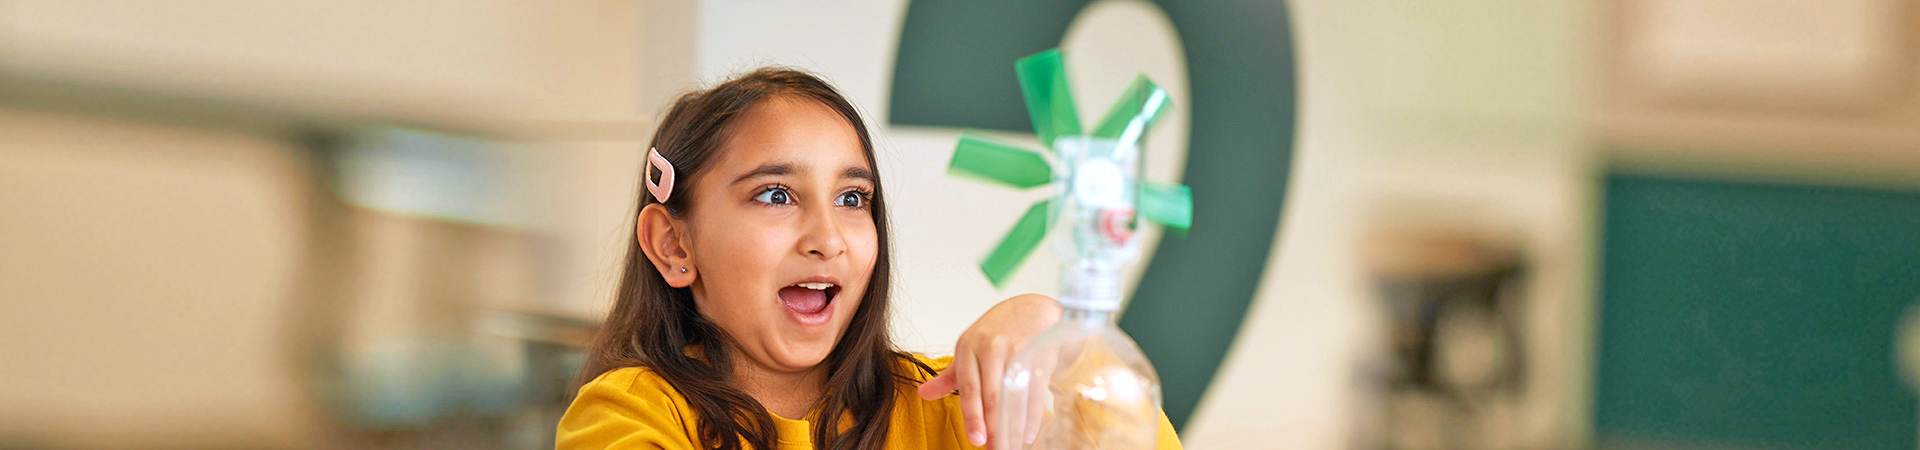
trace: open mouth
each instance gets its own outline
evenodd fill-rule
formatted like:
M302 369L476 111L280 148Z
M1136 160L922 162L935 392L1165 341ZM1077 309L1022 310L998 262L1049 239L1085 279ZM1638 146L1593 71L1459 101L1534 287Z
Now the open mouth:
M783 304L790 310L806 319L817 319L824 320L831 303L840 291L840 287L834 283L820 282L806 282L793 285L780 289L778 295Z

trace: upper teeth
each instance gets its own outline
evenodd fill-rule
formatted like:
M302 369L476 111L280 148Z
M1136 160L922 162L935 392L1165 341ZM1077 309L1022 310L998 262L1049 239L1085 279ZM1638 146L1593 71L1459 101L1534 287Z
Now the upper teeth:
M811 282L809 283L799 283L797 286L809 289L818 290L824 290L835 286L831 283L819 282Z

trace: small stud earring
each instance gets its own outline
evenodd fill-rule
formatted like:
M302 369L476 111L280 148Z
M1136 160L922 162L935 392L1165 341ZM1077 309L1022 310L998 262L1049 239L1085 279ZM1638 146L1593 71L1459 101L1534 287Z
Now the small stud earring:
M687 272L687 268L685 267L680 267L678 272L685 273Z

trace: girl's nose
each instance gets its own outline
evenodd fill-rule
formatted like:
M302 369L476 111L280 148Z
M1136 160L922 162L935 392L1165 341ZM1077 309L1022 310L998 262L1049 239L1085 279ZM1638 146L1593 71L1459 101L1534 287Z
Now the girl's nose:
M805 221L805 230L799 243L799 249L804 255L825 260L830 260L844 254L847 248L839 218L834 207L829 206L822 208L816 208L809 212Z

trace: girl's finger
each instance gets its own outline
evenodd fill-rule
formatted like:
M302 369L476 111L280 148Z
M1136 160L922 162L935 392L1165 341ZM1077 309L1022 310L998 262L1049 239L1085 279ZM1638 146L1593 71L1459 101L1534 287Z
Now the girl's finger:
M1025 390L1024 426L1021 434L1025 443L1032 444L1040 432L1044 409L1051 399L1049 392L1051 372L1059 363L1059 347L1048 346L1032 349L1037 355L1031 360L1035 366L1031 369L1031 378Z
M986 439L985 423L982 414L982 404L979 390L980 382L974 356L968 352L957 352L962 354L956 356L954 365L949 369L956 372L964 424L970 442L975 446L984 446Z
M1039 434L1043 408L1047 399L1046 389L1050 374L1046 369L1036 368L1032 373L1032 380L1023 391L1022 396L1025 400L1024 417L1024 429L1021 434L1024 442L1028 444L1033 443Z
M955 372L951 367L949 369L941 373L921 384L918 389L919 395L925 400L936 400L952 393L956 390L956 379Z
M981 384L979 391L983 407L982 419L986 427L988 442L999 441L1001 436L1011 436L1015 433L1000 429L1001 425L999 418L1000 395L1002 388L1004 370L1010 358L1006 343L990 342L974 352L975 366L979 373Z

